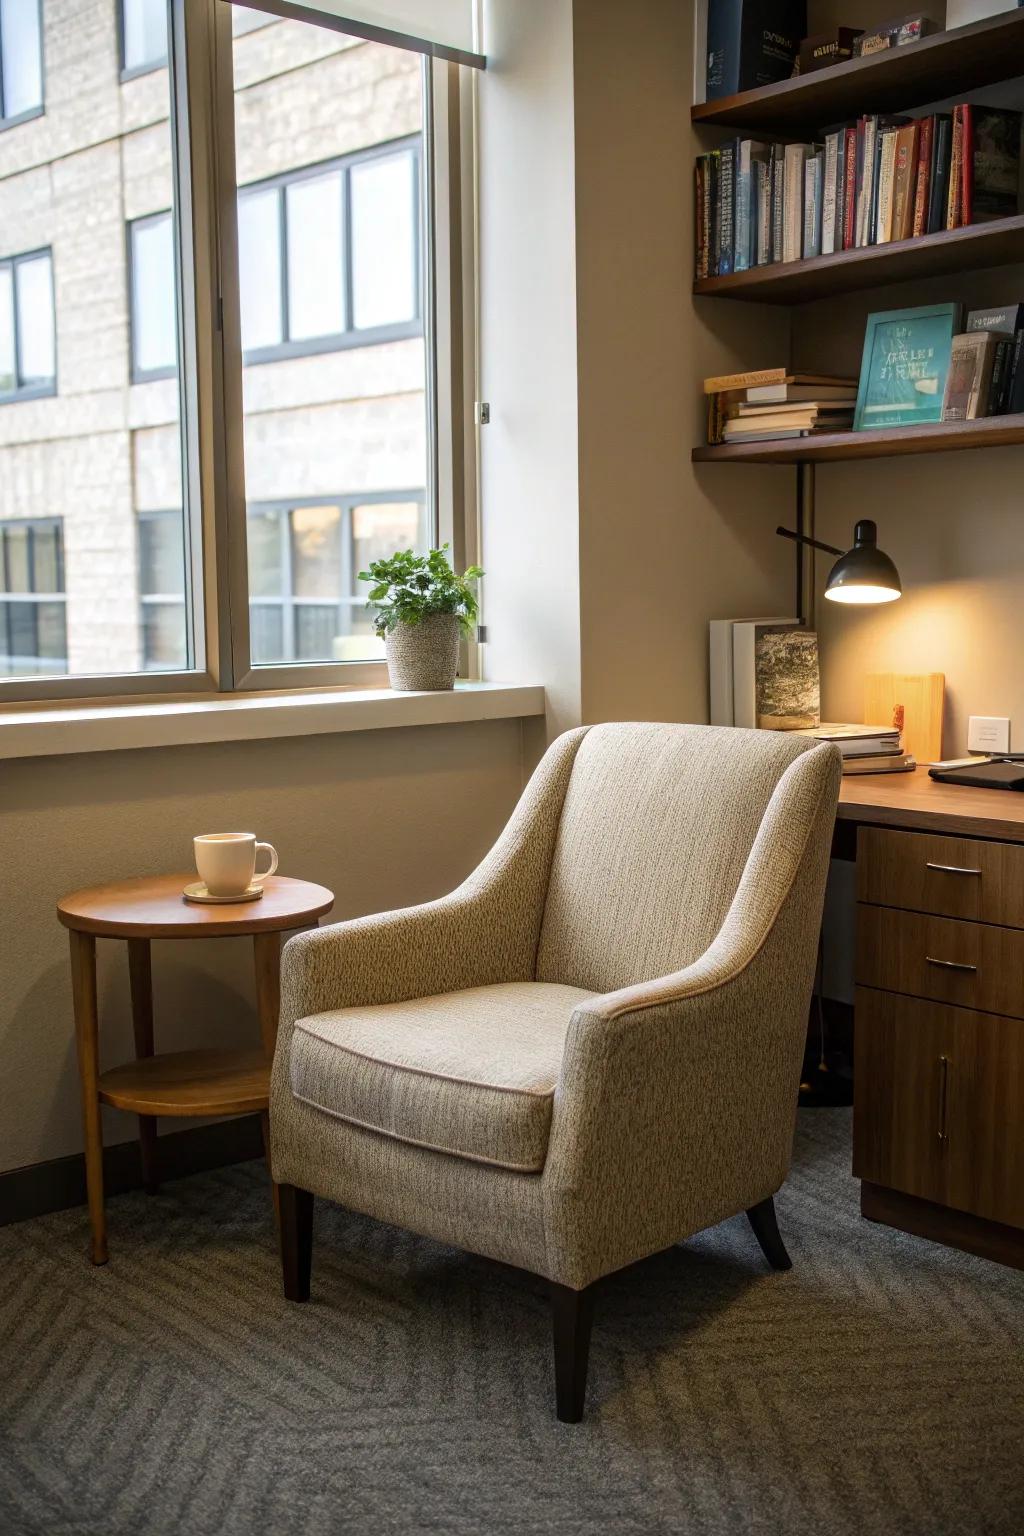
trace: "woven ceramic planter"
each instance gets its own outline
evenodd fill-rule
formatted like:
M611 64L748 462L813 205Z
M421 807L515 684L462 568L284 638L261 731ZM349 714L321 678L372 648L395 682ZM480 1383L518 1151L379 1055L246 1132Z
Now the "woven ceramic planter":
M453 690L457 671L460 634L459 617L454 614L432 614L414 625L401 623L386 636L386 654L391 688L397 691L448 691Z

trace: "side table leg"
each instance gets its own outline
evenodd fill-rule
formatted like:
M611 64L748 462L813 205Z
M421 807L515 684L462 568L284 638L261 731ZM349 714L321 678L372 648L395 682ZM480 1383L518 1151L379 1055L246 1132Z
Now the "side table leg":
M95 937L90 934L69 930L76 1038L82 1099L85 1165L91 1232L90 1256L93 1263L99 1265L107 1262L108 1256L103 1184L103 1155L101 1113L98 1092L98 1030Z
M280 962L281 938L279 932L261 932L254 935L254 953L258 1019L264 1052L268 1061L272 1063L276 1044L280 1007ZM269 1168L270 1164L270 1133L269 1110L263 1112L262 1119L264 1144ZM275 1213L279 1218L279 1203L278 1188L275 1182L272 1186Z
M154 1053L154 1036L150 940L144 938L128 939L129 970L133 1027L137 1059L151 1058ZM147 1193L156 1194L159 1189L159 1175L156 1116L139 1115L139 1137L143 1184Z

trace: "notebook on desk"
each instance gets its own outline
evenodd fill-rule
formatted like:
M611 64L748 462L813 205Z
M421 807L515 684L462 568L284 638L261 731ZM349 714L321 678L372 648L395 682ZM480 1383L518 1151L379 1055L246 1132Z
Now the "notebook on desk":
M934 767L929 770L931 777L941 783L958 784L983 788L1003 789L1024 791L1024 761L1013 759L999 758L979 762L975 765L966 765L946 769Z

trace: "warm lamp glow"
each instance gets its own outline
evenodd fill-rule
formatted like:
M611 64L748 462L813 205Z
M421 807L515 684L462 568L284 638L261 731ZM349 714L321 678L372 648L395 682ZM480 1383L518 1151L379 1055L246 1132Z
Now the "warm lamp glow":
M874 586L848 586L825 592L825 597L832 601L849 605L865 605L880 604L898 600L901 596L901 592L888 587Z

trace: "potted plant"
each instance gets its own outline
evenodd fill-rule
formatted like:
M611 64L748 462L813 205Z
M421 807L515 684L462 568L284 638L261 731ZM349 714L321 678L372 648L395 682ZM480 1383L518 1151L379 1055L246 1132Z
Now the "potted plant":
M384 641L391 687L398 691L437 691L453 689L457 670L460 633L471 633L479 609L472 585L484 574L479 566L471 566L459 577L449 564L447 544L422 556L409 549L371 563L368 571L359 572L359 580L373 583L367 606L375 610L375 631Z

